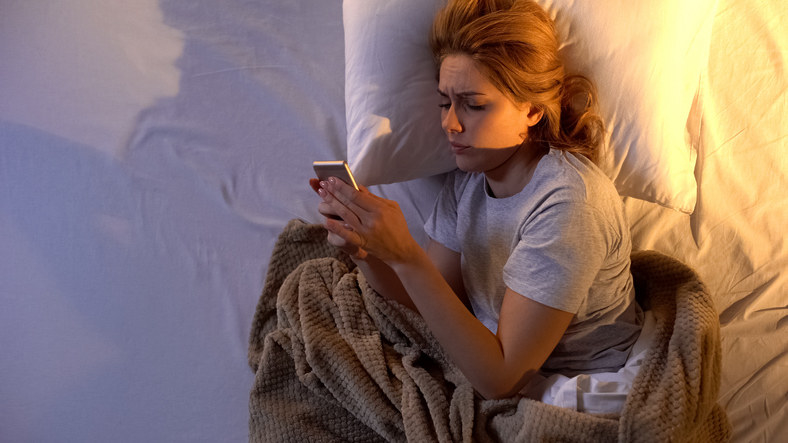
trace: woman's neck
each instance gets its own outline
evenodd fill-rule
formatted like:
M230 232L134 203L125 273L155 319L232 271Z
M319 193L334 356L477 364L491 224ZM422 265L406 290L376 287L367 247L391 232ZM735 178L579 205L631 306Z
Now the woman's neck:
M541 144L524 144L517 149L505 162L493 169L484 172L485 177L490 190L495 198L504 198L512 196L522 191L530 181L540 159L549 151L549 147Z

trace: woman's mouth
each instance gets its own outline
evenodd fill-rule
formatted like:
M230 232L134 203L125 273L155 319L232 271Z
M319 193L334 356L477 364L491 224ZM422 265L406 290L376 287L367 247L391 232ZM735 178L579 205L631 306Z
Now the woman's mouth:
M450 142L451 149L454 154L459 154L471 147L470 146L464 145L458 143Z

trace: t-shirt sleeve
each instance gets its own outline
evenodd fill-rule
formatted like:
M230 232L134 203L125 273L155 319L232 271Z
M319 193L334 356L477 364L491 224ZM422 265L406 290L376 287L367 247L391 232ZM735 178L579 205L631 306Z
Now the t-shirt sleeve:
M520 237L503 270L504 284L513 290L535 301L566 312L576 313L583 304L607 254L609 227L605 219L596 211L583 202L563 202L550 205L529 217L520 229Z
M434 240L446 247L456 252L460 252L461 245L457 235L457 211L458 199L457 186L459 179L458 172L448 173L443 187L437 198L432 213L425 223L424 228L427 235Z

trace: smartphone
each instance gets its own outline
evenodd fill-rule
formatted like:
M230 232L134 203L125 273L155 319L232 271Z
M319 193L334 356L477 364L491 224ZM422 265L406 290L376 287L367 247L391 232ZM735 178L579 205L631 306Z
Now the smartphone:
M348 165L346 161L340 160L335 161L313 161L313 168L318 177L321 181L326 180L330 177L336 177L342 180L346 183L352 186L357 190L359 189Z

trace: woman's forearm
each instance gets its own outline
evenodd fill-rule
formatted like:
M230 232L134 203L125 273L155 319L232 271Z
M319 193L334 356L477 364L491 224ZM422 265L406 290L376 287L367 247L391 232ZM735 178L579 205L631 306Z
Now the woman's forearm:
M414 262L411 266L401 267L412 292L419 297L420 304L415 303L399 276L389 265L373 256L354 260L372 288L385 297L396 301L420 313L451 358L469 379L476 389L486 396L500 396L500 389L489 388L485 389L490 380L501 381L499 372L490 366L493 361L503 362L500 344L496 336L479 322L456 295L426 254L422 254L423 263ZM470 374L479 374L476 378Z
M354 261L364 275L370 285L376 292L389 299L394 300L401 304L417 312L417 308L405 290L399 278L393 270L385 263L373 256L368 256L364 259L354 259Z
M496 398L511 395L524 376L523 367L517 367L506 361L501 343L496 335L486 328L464 305L431 262L426 254L422 254L414 260L394 265L392 269L396 272L404 289L448 355L466 376L477 391L487 398Z

